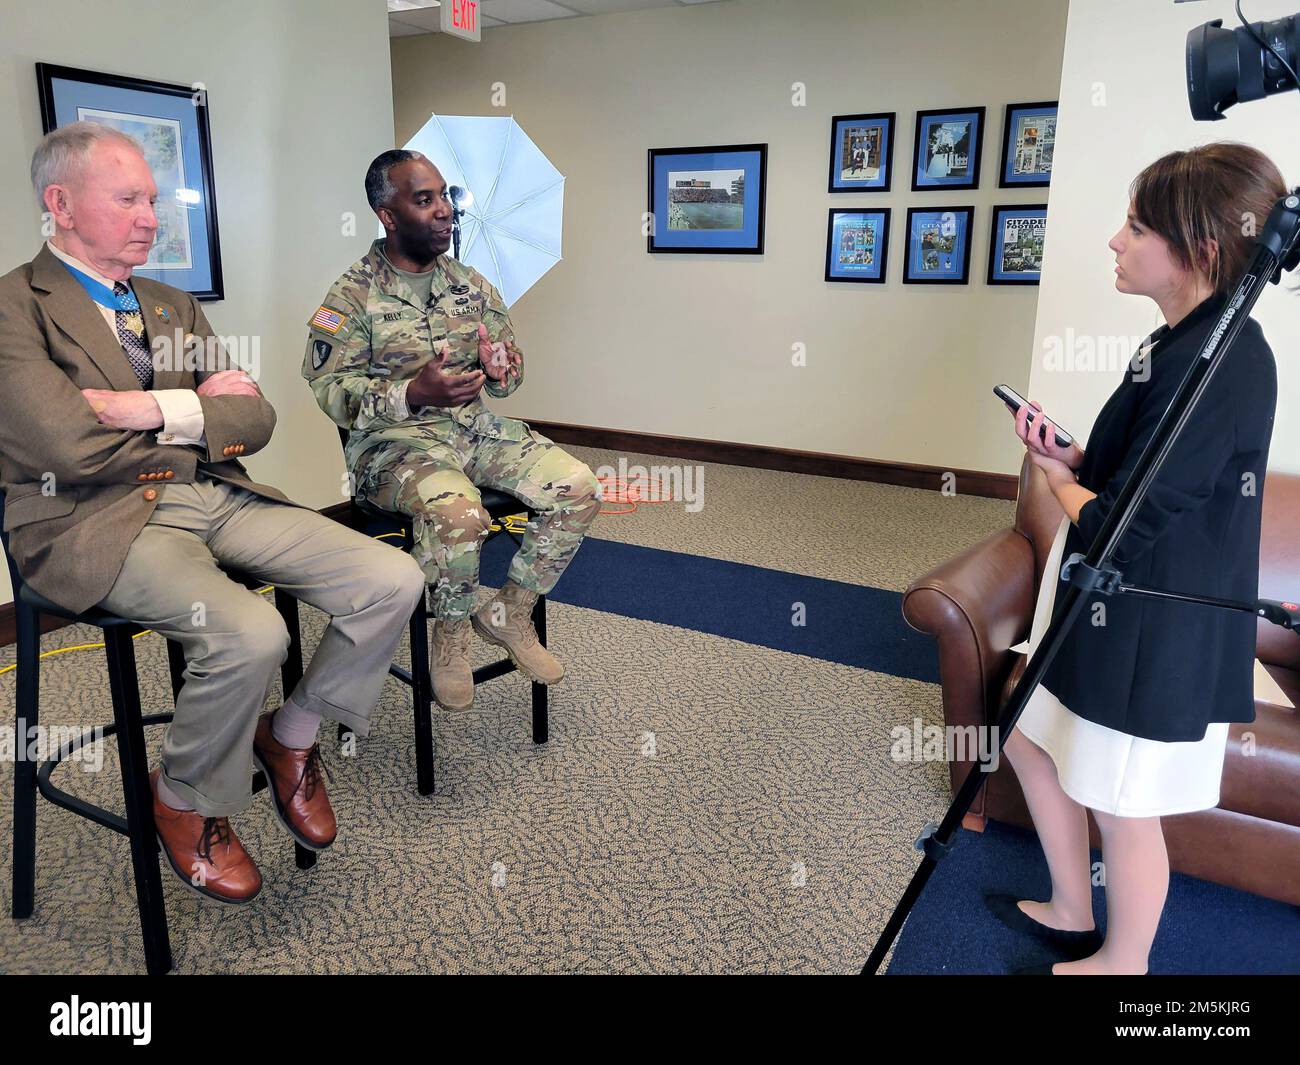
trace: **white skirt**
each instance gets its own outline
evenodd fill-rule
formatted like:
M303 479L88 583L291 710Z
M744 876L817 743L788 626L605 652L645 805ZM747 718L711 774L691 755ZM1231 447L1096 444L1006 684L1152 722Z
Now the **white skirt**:
M1229 723L1210 723L1203 739L1193 742L1165 742L1136 737L1078 717L1041 684L1035 691L1016 724L1019 730L1053 759L1062 789L1075 801L1091 809L1122 817L1156 817L1209 809L1218 805ZM1029 651L1032 655L1050 623L1069 521L1063 517L1046 566L1032 624Z

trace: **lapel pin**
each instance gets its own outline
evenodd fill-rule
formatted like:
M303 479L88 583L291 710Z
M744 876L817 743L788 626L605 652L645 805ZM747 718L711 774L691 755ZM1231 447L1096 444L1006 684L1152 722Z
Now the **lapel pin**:
M164 322L170 322L169 314L166 308L160 305L155 306L155 314Z

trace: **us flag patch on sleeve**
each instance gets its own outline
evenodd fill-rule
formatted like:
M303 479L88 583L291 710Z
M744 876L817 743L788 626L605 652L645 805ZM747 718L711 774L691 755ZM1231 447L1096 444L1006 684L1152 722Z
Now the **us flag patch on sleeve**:
M308 324L333 335L337 334L346 322L346 316L323 305L321 305Z

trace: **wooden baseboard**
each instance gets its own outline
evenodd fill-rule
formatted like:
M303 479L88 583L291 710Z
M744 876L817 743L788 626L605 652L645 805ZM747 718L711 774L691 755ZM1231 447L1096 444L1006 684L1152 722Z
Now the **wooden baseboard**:
M940 491L950 482L950 491L960 494L1015 500L1019 478L1014 475L865 459L849 456L722 441L671 436L525 419L528 424L557 442L620 451L684 458L734 465L873 482Z
M13 602L0 605L0 647L16 643L16 614ZM346 501L320 509L320 513L344 524L352 525L352 508L349 502ZM61 618L43 614L40 617L40 629L43 634L63 628L72 623Z

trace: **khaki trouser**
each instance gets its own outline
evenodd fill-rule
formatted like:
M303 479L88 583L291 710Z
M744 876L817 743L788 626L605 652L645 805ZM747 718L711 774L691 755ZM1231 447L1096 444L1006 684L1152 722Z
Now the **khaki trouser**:
M288 649L289 633L272 603L222 574L218 561L273 584L333 617L291 698L297 705L344 724L363 737L402 632L425 585L422 571L409 555L310 510L264 499L242 488L201 476L194 484L162 484L156 509L129 549L122 571L101 606L181 643L187 663L182 688L162 748L162 774L168 786L206 816L226 816L247 807L251 798L252 741L257 719Z

